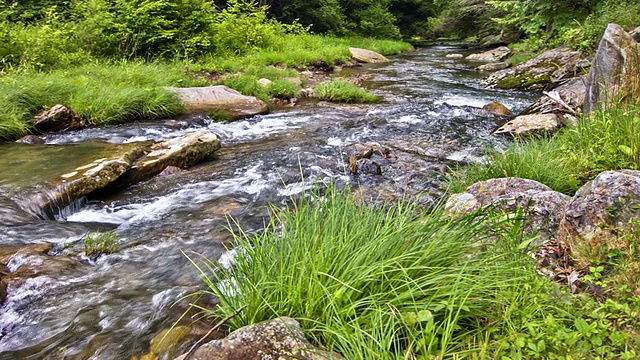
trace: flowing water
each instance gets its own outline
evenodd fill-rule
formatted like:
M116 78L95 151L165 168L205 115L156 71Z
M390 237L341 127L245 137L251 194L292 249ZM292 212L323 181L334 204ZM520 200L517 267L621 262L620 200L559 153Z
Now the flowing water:
M377 105L341 105L307 102L290 109L231 123L212 123L206 116L83 130L46 136L47 145L42 147L0 143L0 245L53 244L49 256L15 255L7 267L10 272L51 260L56 269L9 287L7 300L0 308L0 359L63 358L127 359L148 352L150 338L173 322L185 308L184 301L174 305L180 298L201 288L197 273L186 257L216 259L222 255L229 237L227 215L231 215L246 231L260 230L265 218L267 204L283 204L321 179L362 186L389 197L407 195L427 203L437 201L442 194L446 166L457 162L480 161L483 148L503 143L489 134L500 122L479 110L484 104L497 100L517 112L534 102L532 94L483 89L477 82L483 75L473 70L473 64L445 58L445 54L464 50L443 46L419 50L392 58L391 63L346 70L372 75L365 85L387 99ZM53 219L36 220L28 213L27 194L46 188L49 180L68 169L92 161L115 144L147 140L161 140L206 127L222 138L222 149L211 159L180 173L158 177L103 199L90 199L72 204ZM346 159L356 143L377 143L391 151L391 159L377 159L383 174L348 174ZM82 239L88 232L114 230L118 252L95 259L81 257ZM65 258L75 262L54 261Z

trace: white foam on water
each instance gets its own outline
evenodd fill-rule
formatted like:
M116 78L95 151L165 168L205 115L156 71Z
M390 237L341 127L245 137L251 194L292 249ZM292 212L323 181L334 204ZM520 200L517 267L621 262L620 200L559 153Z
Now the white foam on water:
M423 122L421 118L419 116L415 115L404 115L406 116L402 116L399 118L393 118L389 120L389 122L394 123L418 124L419 124Z
M207 127L224 138L242 139L245 138L253 138L260 135L265 135L272 134L292 129L299 128L301 124L308 122L311 116L303 116L299 113L292 112L284 114L275 114L260 116L254 118L250 120L235 121L230 123L221 123L213 122Z
M439 105L445 103L454 106L470 106L478 108L481 108L489 102L485 99L474 98L470 97L455 95L457 96L446 97L436 101L434 103Z

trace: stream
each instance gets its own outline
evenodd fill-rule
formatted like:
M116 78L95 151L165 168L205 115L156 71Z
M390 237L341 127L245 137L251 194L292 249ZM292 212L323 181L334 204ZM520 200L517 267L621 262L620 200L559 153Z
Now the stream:
M386 99L378 105L342 105L306 100L289 109L230 123L216 123L204 116L87 129L47 135L45 147L13 143L0 144L0 245L51 244L53 258L72 258L80 261L57 264L59 272L29 278L16 287L9 287L7 300L0 308L0 359L128 359L148 353L150 339L173 323L185 309L186 302L179 299L202 288L198 274L184 254L196 259L218 259L225 251L229 239L228 216L232 216L245 231L260 231L268 213L267 204L283 205L319 180L359 186L382 198L408 197L429 205L442 198L447 166L481 160L483 148L504 146L505 140L489 135L502 121L479 110L483 105L496 100L517 113L535 101L535 94L482 88L477 81L485 75L474 70L475 63L445 58L446 54L469 52L453 46L434 46L390 58L392 62L342 70L371 75L364 85ZM26 195L43 188L63 169L91 162L97 149L107 152L112 144L167 139L200 129L209 129L221 137L222 147L211 159L184 171L152 179L101 199L90 199L70 205L53 219L36 220L27 213ZM362 143L375 143L390 150L393 157L377 159L383 175L363 173L354 176L348 172L347 156ZM82 240L88 232L115 231L117 252L94 259L81 256ZM42 260L41 256L15 256L7 266L10 271Z

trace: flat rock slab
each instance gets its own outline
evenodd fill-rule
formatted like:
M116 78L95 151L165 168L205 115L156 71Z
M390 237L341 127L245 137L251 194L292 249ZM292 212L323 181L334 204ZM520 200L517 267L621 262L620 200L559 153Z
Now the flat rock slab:
M553 114L542 114L520 115L503 125L493 132L494 135L506 135L516 137L524 137L538 134L551 133L559 129L562 125L558 116L552 113Z
M214 86L186 88L167 87L167 89L176 93L186 107L188 112L211 111L221 111L226 113L236 119L248 117L268 112L268 107L266 103L252 96L243 95L237 91L222 85Z
M378 63L389 62L389 59L382 55L376 52L370 50L358 48L349 48L353 58L357 61L363 63Z
M72 171L59 176L55 186L50 189L37 194L27 201L28 207L39 216L45 218L52 218L60 209L78 199L95 192L111 192L151 178L163 171L167 166L182 167L191 166L210 156L221 147L219 138L208 130L204 130L156 143L145 142L141 143L125 144L118 150L108 156L78 167Z
M510 55L512 51L507 46L502 46L497 48L480 53L470 55L466 57L467 60L486 61L500 61Z

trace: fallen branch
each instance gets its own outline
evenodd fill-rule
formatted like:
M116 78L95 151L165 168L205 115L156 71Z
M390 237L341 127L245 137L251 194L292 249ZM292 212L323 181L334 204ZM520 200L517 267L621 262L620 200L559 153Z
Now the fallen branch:
M229 315L221 320L214 326L200 339L192 346L182 359L183 360L188 360L189 358L195 351L213 332L217 330L228 321L242 312L247 306L245 305L238 309L232 314Z
M565 102L561 97L559 93L555 91L551 91L549 92L543 91L543 94L550 98L550 99L564 107L568 112L574 115L579 115L579 113Z

